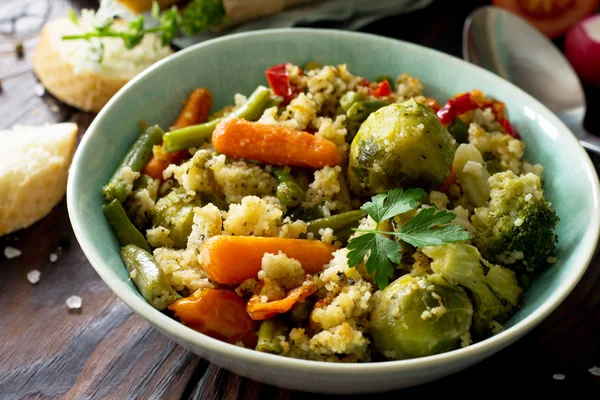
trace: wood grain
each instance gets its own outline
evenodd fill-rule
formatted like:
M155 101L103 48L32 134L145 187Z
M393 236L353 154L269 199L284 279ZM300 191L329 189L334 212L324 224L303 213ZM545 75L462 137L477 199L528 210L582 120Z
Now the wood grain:
M23 250L23 256L9 260L0 256L0 399L38 398L43 399L228 399L251 400L274 399L323 399L327 396L284 390L243 378L210 364L167 339L138 317L106 287L87 261L74 236L68 220L66 206L63 201L47 217L25 230L0 238L0 250L10 245ZM494 393L524 393L534 389L538 397L563 393L578 397L587 390L600 388L600 378L589 373L587 369L600 365L600 258L597 253L582 281L564 303L540 326L520 341L474 367L434 382L400 391L376 395L381 399L397 399L403 396L433 397L453 393L467 398L484 396ZM77 121L82 135L94 116L63 105L48 95L38 96L35 92L37 81L29 69L30 46L25 60L17 61L12 53L4 51L10 39L0 35L0 77L5 77L0 98L0 129L19 123L36 124L47 122ZM438 1L428 9L406 16L390 17L367 26L365 31L417 42L456 55L460 55L460 33L464 19L470 10L485 1L446 2ZM68 6L94 6L94 1L52 0L51 17L65 13ZM1 0L0 5L0 33L9 25L2 19L28 0ZM83 308L78 312L71 312L64 302L72 294L83 298ZM598 108L600 103L597 89L586 88L590 109ZM41 271L40 283L32 286L26 279L27 272L34 269ZM588 116L590 126L600 126L600 117ZM554 373L563 373L567 378L561 382L552 378ZM54 264L48 259L51 253L59 254ZM346 396L345 398L367 399L374 396ZM593 156L594 164L600 167L600 157ZM45 1L30 1L42 5Z

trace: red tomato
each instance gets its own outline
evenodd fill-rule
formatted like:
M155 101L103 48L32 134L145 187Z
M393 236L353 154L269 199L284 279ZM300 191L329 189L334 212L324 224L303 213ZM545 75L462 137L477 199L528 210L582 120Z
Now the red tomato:
M549 38L555 38L564 35L569 29L573 25L588 15L594 12L600 2L600 0L493 0L493 4L506 9L526 19L536 27Z

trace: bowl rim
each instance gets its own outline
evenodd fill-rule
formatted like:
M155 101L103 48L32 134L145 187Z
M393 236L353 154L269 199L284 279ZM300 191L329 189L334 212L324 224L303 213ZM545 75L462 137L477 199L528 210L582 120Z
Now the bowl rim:
M581 264L569 281L561 282L559 288L547 300L521 321L502 332L484 340L449 352L413 359L364 363L336 363L299 359L258 352L217 340L193 330L155 309L126 285L115 273L104 267L104 261L91 241L84 240L86 229L78 217L81 213L76 195L75 175L88 141L96 132L96 128L122 95L141 81L146 75L179 57L198 51L205 47L246 37L259 39L263 36L284 35L321 34L346 38L364 38L388 43L401 44L418 52L426 52L435 59L459 65L465 72L472 71L500 84L507 86L543 111L549 122L565 135L590 182L594 208L599 209L600 187L597 174L590 158L571 131L545 106L526 92L495 74L452 55L417 44L374 34L330 29L304 28L281 28L243 32L205 41L179 51L152 65L129 82L114 95L95 118L77 147L69 173L67 188L67 204L69 217L76 237L82 250L93 267L110 289L134 311L171 338L179 338L200 348L207 354L216 354L223 358L235 359L248 365L267 365L271 368L299 370L314 374L326 373L331 376L359 373L369 376L419 369L442 363L457 363L477 356L482 353L489 355L511 344L539 324L561 304L577 285L592 260L600 233L600 213L591 214L583 245L579 251Z

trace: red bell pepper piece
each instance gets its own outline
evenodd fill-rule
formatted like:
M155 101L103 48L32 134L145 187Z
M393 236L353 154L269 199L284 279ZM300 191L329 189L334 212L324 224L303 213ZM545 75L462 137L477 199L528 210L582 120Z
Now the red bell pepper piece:
M384 80L379 83L377 88L373 90L371 94L376 97L382 97L389 96L391 93L391 89L389 84L387 80Z
M501 117L503 118L498 119L498 122L502 127L507 134L517 139L520 139L520 135L515 129L506 117Z
M474 109L478 108L478 104L474 101L470 93L465 93L449 100L437 113L437 115L441 122L445 125L449 124L459 115Z
M289 76L287 70L286 64L279 64L281 65L276 65L266 70L265 74L268 82L275 95L281 96L283 99L282 105L287 105L295 96L294 92L289 80Z

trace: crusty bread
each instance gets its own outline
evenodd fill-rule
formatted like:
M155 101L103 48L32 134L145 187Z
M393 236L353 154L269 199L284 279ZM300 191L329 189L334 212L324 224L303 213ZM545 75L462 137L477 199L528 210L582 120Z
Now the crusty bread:
M51 210L62 198L66 190L67 174L75 146L77 131L77 125L73 123L62 123L37 127L15 126L12 130L0 131L0 141L2 145L0 149L0 235L8 233L28 226L47 215Z
M152 34L146 35L140 45L131 50L126 50L120 38L103 38L104 56L100 64L90 62L87 57L88 45L85 40L64 41L61 36L81 33L90 30L81 23L79 27L66 18L59 18L48 23L42 31L39 44L33 57L34 71L47 90L61 101L85 111L98 112L121 87L139 73L155 62L171 54L172 50L166 46L162 46L158 37ZM116 28L126 26L126 22L120 22Z

